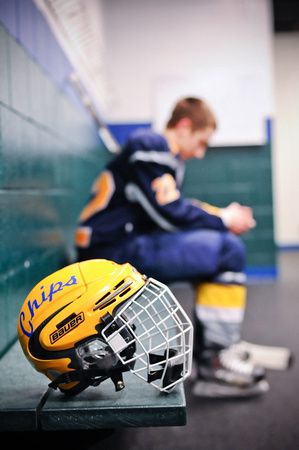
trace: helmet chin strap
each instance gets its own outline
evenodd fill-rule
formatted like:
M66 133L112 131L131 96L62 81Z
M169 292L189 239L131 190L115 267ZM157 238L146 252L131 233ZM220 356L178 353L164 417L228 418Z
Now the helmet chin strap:
M56 377L48 386L56 390L61 384L76 382L82 382L87 385L96 386L110 377L117 392L125 388L125 384L123 378L123 372L129 371L131 368L129 364L127 365L119 364L113 368L108 370L99 368L81 369L63 373ZM161 361L161 366L156 370L150 371L148 374L147 382L150 383L163 377L162 384L163 388L174 383L181 375L183 368L183 363L174 363L171 361L166 365L167 350L163 355L159 355L152 353L149 354L150 360L150 364L159 364ZM168 354L169 358L174 357L178 352L174 349L169 349Z
M130 367L122 365L109 370L101 369L97 368L85 369L80 369L68 372L63 373L57 376L48 386L56 390L61 384L73 383L71 382L83 382L88 385L96 386L110 377L114 384L116 392L122 390L125 386L122 373L130 370ZM67 390L63 391L66 392Z

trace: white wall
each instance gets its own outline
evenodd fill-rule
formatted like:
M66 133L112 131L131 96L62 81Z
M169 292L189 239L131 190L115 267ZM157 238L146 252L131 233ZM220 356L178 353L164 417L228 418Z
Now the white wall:
M265 139L264 119L272 115L272 24L270 0L104 0L103 7L105 32L107 76L111 85L110 104L106 112L107 120L111 122L138 122L155 120L159 128L177 96L193 94L206 98L214 109L219 120L219 133L215 137L215 143L225 145L262 143Z
M276 242L280 245L299 245L299 33L277 33L274 40L275 58L275 111L273 161L274 188L276 235Z

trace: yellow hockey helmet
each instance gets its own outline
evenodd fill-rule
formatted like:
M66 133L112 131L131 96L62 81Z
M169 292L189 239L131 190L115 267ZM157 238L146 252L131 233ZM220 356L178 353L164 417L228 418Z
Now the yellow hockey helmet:
M162 391L169 392L191 374L193 331L192 323L169 288L160 282L142 275L129 263L121 265L105 259L94 259L69 265L44 278L30 291L21 308L18 323L18 337L24 353L35 369L44 374L51 380L50 386L59 389L66 394L75 395L89 386L96 386L110 377L118 391L124 387L122 372L130 371Z

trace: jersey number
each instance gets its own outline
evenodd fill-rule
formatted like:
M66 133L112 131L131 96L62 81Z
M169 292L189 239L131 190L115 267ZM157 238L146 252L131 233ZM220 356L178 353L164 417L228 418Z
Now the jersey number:
M156 201L161 205L165 205L172 202L176 200L180 197L180 193L177 189L175 179L169 174L164 174L164 175L153 180L151 184L152 189L156 192Z

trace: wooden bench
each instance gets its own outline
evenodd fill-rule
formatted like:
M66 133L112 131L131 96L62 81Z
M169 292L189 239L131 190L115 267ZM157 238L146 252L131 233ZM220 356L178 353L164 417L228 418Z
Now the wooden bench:
M163 394L131 373L124 373L125 388L116 393L112 382L107 380L99 386L89 388L73 398L67 398L59 391L54 390L48 387L49 380L43 375L33 369L24 355L18 340L0 360L0 431L10 431L62 430L113 429L123 427L181 426L186 424L186 403L183 383L169 394Z

